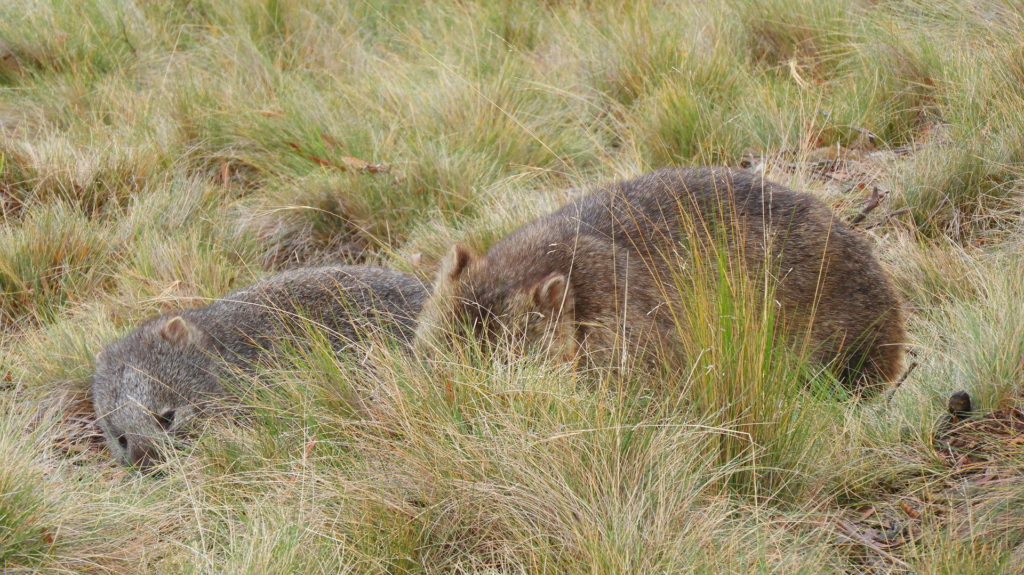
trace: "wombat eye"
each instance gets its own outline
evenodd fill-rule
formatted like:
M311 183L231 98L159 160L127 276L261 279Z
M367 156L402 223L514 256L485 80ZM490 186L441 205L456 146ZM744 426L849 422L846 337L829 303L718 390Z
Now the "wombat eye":
M167 410L161 414L156 415L156 419L159 424L165 431L169 429L172 425L174 421L175 415L175 410L171 409L172 410Z
M126 436L122 434L116 438L118 443L123 449L127 449L128 443Z

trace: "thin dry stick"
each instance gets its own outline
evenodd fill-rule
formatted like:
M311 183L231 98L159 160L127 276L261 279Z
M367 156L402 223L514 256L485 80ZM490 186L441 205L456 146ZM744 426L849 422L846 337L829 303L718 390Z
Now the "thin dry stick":
M851 227L855 226L864 220L868 214L879 206L881 202L889 193L879 193L877 187L872 187L872 191L871 195L862 209L849 223Z
M949 200L949 196L947 193L939 203L938 205L917 228L919 231L923 229L925 225L932 221L938 214Z
M891 401L899 387L904 383L911 373L919 364L916 361L911 363L901 376L897 379L889 393L886 400L887 402L891 402Z

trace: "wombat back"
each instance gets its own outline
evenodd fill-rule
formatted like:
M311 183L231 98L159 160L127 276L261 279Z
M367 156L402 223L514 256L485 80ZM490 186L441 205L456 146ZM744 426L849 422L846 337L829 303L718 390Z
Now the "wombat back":
M830 209L816 198L767 181L755 173L722 168L663 169L596 190L507 235L481 257L457 245L445 260L420 321L416 339L425 347L435 346L443 332L461 324L470 324L481 338L497 331L487 325L513 326L524 337L556 343L560 354L592 357L594 350L625 358L625 351L665 350L665 346L678 345L673 307L688 305L676 281L685 268L725 260L749 273L768 274L777 279L774 293L794 334L805 333L817 344L815 356L825 363L837 365L839 373L851 386L868 390L897 376L903 349L901 302L886 274L873 255L870 244L834 217Z

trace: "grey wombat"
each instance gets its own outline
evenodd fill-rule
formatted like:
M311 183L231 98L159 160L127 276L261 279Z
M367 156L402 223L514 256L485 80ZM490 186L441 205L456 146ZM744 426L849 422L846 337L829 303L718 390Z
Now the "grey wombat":
M230 294L205 307L173 313L150 320L99 353L91 388L99 424L115 457L124 463L147 467L159 460L161 439L184 432L188 423L201 413L210 402L228 396L221 380L237 368L245 369L273 350L281 339L293 338L305 328L324 333L338 350L366 336L382 335L409 346L413 335L415 317L428 296L428 290L414 277L385 269L365 266L341 266L297 269L274 275Z
M513 334L529 342L543 342L558 355L569 357L620 356L623 347L646 354L672 345L678 326L676 314L687 303L675 280L684 267L718 261L722 251L760 278L766 270L777 278L774 293L793 332L808 333L818 345L814 357L837 368L838 375L850 385L866 391L899 375L904 339L901 301L867 241L837 220L822 201L768 181L751 172L718 168L662 169L596 190L524 226L496 243L482 258L457 244L443 263L430 298L419 318L416 345L428 350L452 337L452 330L468 329L482 342Z

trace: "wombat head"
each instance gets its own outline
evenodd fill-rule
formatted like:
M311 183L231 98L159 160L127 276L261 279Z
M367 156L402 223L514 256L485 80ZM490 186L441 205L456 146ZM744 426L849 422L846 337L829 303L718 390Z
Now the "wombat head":
M117 459L125 464L146 468L159 461L161 450L174 438L187 434L190 421L209 406L213 400L225 394L218 380L218 368L209 339L197 325L180 316L168 316L150 321L128 336L105 349L98 357L92 384L93 397L99 425L106 437L110 449Z
M461 337L471 338L489 348L502 345L511 350L531 349L560 357L572 357L576 352L573 337L573 292L567 274L557 271L530 270L527 265L498 265L460 245L455 245L443 262L431 295L418 322L416 341L420 351L431 353Z

